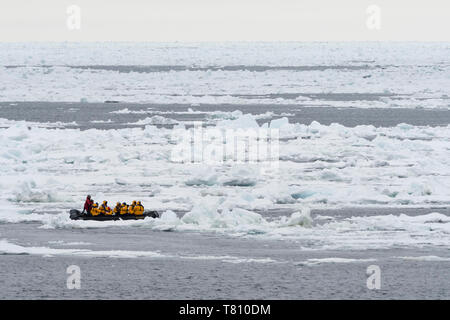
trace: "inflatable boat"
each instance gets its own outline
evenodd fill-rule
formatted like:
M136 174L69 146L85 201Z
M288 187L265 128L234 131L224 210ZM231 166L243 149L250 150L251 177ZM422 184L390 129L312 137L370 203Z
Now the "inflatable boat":
M144 211L143 215L137 215L139 216L133 215L106 215L92 216L87 214L83 214L80 210L73 209L71 210L70 211L70 219L75 220L88 220L101 221L124 220L141 220L147 218L147 217L152 218L158 218L160 217L158 212L156 211Z

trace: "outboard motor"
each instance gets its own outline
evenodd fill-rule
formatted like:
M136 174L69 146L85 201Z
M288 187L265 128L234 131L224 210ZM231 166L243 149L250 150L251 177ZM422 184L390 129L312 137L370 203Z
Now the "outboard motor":
M70 219L75 220L79 218L81 216L81 212L79 210L73 209L71 210L70 211Z

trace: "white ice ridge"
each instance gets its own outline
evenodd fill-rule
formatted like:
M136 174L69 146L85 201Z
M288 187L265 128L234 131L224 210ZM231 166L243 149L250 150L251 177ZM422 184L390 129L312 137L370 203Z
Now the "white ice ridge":
M138 257L161 258L166 256L154 251L131 251L115 250L97 251L86 249L65 249L46 247L27 247L15 244L3 239L0 242L0 253L5 254L25 254L47 256L63 255L72 256L114 257L119 258L133 258Z
M12 126L21 125L37 127L46 128L57 128L74 127L78 125L75 121L68 123L57 121L59 122L38 122L22 121L10 120L2 118L0 118L0 128L7 128Z
M400 256L402 257L397 257L397 258L405 260L421 261L432 262L450 262L450 257L431 256Z
M390 128L376 128L372 126L359 126L350 128L337 124L326 126L313 121L310 125L290 124L285 117L261 126L279 129L279 167L275 172L262 172L252 163L236 165L183 164L172 161L173 141L173 130L148 125L143 128L107 130L44 129L25 122L14 123L8 128L0 129L0 187L3 199L19 203L82 202L87 191L97 199L108 195L109 201L129 201L137 195L149 206L156 209L169 209L190 210L196 201L208 195L226 200L244 209L268 209L283 205L322 205L331 206L354 205L426 206L433 205L448 205L450 197L450 169L448 144L450 139L450 127L420 127L403 124ZM217 120L217 128L230 129L259 128L255 115L239 114L237 118Z
M220 111L201 111L190 108L186 111L182 111L170 110L171 111L153 110L151 107L146 110L141 109L139 110L130 110L127 108L118 110L109 112L109 113L114 114L140 114L173 115L194 115L192 114L206 115L206 119L210 121L217 121L225 119L231 120L239 118L243 115L242 111L236 110L232 112ZM271 111L266 112L261 114L254 115L255 119L268 119L272 118L276 116L293 116L293 114L287 113L283 113L279 114Z
M46 257L59 256L99 257L120 258L129 258L166 259L206 260L216 260L231 263L276 263L279 261L269 258L250 258L225 255L224 256L204 255L200 256L194 255L164 254L158 251L147 251L125 250L101 250L79 249L65 249L46 247L23 246L11 242L5 239L0 239L0 254L19 255L38 255Z
M328 264L356 263L362 263L378 261L376 259L372 258L361 259L351 258L329 257L331 258L314 258L308 259L304 261L296 263L297 265L302 266L312 266L324 264L330 263Z
M129 124L138 125L167 125L176 124L179 122L177 121L172 119L157 115L154 116L145 118L145 119L138 120L137 122L131 123Z

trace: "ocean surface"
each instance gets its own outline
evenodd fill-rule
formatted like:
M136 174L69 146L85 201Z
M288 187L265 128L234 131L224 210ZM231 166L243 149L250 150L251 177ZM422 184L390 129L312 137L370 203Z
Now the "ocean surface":
M72 44L0 43L0 299L450 299L450 43L277 43L181 44L111 43ZM199 123L205 129L242 130L276 129L278 133L276 167L268 170L259 162L179 163L172 154L179 145L177 132L187 132ZM142 200L146 209L158 210L163 216L156 220L101 222L69 220L68 210L81 208L87 193L99 202ZM77 265L81 272L81 289L67 289L68 266ZM368 289L368 267L375 265L381 270L381 288ZM210 140L206 146L219 147L223 141Z
M338 123L348 127L354 127L360 125L372 125L378 127L391 127L403 123L419 126L447 126L450 122L450 109L441 109L381 108L371 108L367 109L357 108L323 107L309 107L294 105L286 105L254 104L238 106L234 105L202 105L195 107L196 112L188 112L192 107L188 104L174 104L164 105L144 103L139 104L125 103L99 103L47 102L38 101L34 102L0 102L0 118L18 121L22 120L41 123L52 122L56 123L60 122L62 127L77 128L84 130L93 128L98 129L116 129L138 127L144 127L146 124L134 124L143 118L143 114L153 115L163 111L165 117L177 121L205 121L209 112L231 112L239 110L247 114L263 114L267 112L275 112L274 118L282 118L278 114L285 114L291 123L310 124L313 120L325 125L333 123ZM113 112L128 109L129 113L119 114ZM259 124L267 122L266 118L259 121ZM341 99L354 99L350 95ZM142 113L142 109L149 113ZM173 127L173 124L164 126ZM323 94L322 99L327 96Z

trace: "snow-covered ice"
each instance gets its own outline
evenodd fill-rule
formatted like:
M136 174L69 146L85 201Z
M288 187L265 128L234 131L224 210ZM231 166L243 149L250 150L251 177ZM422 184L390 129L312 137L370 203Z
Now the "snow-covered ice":
M313 218L309 217L309 208L376 205L381 206L412 206L449 205L449 189L450 164L448 160L449 151L450 127L420 127L403 124L390 128L377 128L370 126L345 127L338 124L327 126L314 122L309 125L291 124L285 117L261 125L278 129L280 133L280 160L278 170L261 172L254 164L225 165L181 164L171 160L173 129L148 125L143 128L99 130L44 128L25 122L10 123L8 128L0 129L1 202L0 221L10 223L32 221L39 222L42 228L102 228L115 226L148 228L158 230L219 232L227 235L273 239L307 239L316 241L313 248L381 248L395 246L448 245L450 221L448 216L438 213L419 216L395 215L360 217L352 217L342 220ZM141 199L146 206L164 212L159 220L104 222L68 220L67 210L72 207L79 207L88 192L98 201L106 199L111 203ZM238 128L245 129L257 127L256 116L237 112L233 118L222 118L215 122L217 128ZM272 219L262 216L255 211L289 207L295 211L291 216ZM172 211L188 211L181 219ZM48 214L49 207L57 211Z
M0 101L55 101L90 102L118 101L127 102L147 102L161 104L248 104L255 103L368 108L366 107L449 108L450 47L448 43L257 43L163 44L153 43L93 43L89 44L49 43L1 43L0 48ZM339 98L339 94L349 95L356 94L355 98L344 100Z

